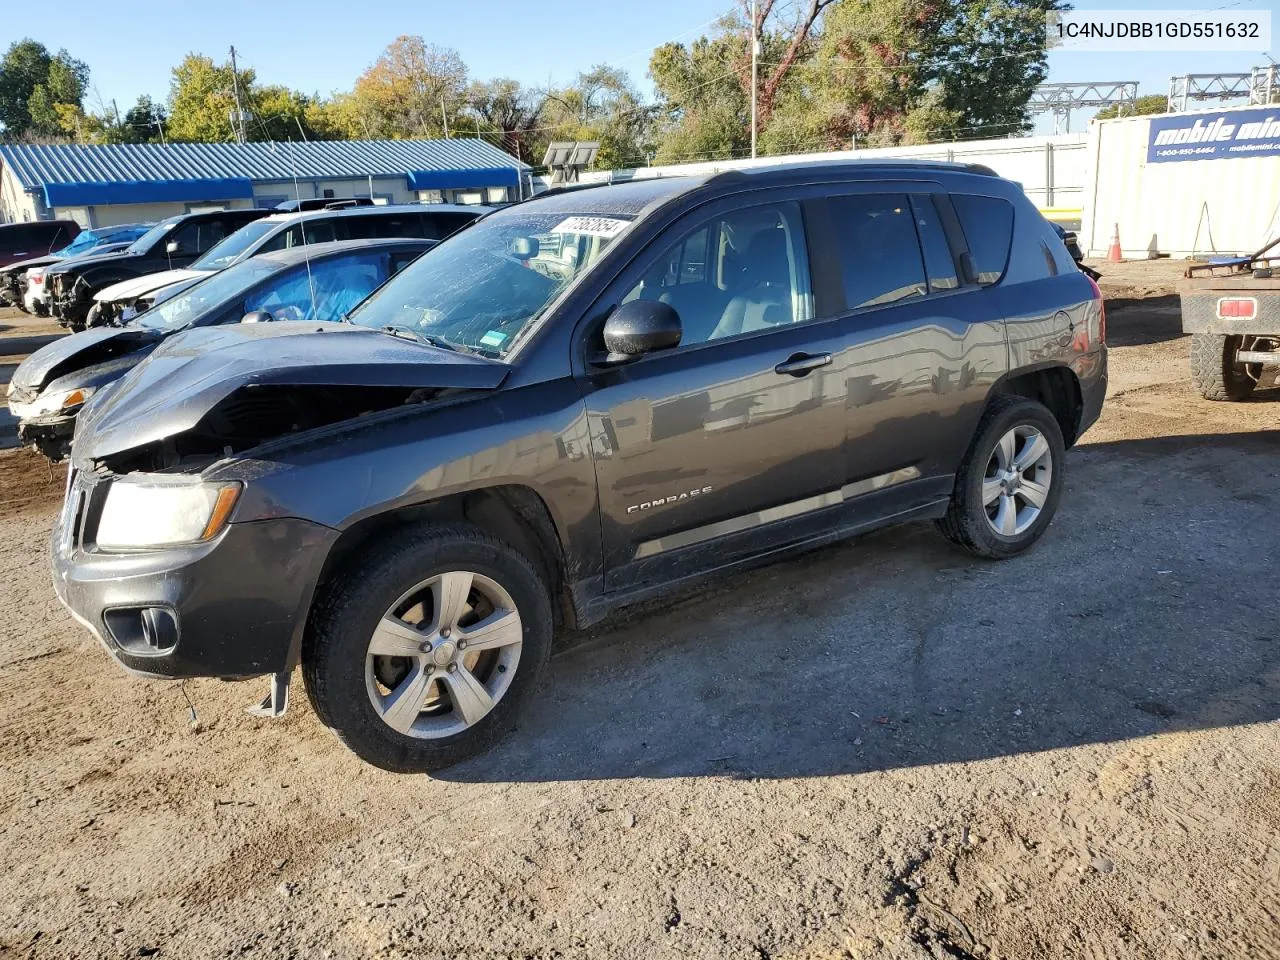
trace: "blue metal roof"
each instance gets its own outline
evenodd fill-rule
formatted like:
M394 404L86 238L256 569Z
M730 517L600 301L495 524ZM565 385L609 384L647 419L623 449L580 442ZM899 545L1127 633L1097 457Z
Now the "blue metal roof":
M341 179L406 176L409 183L426 182L457 188L472 186L473 173L454 185L444 173L482 171L503 175L492 180L492 185L513 183L528 166L480 139L421 140L262 142L242 144L202 143L111 145L0 145L0 160L11 169L25 190L43 189L51 206L78 203L142 202L151 199L168 199L175 183L185 199L203 199L189 194L200 183L216 192L236 188L232 196L245 196L246 182Z

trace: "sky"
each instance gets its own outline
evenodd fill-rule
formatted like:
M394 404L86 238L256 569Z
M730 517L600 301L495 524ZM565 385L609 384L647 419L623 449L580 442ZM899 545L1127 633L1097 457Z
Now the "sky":
M27 35L53 49L64 48L91 67L91 92L86 106L115 99L122 113L144 92L160 100L168 95L171 68L192 50L222 60L234 43L240 64L253 67L261 82L283 84L311 94L347 89L398 34L419 34L430 42L457 49L475 78L511 77L531 85L561 84L601 61L628 69L643 91L652 92L645 75L651 49L669 40L687 41L707 31L734 0L542 0L536 3L513 0L385 0L368 6L344 0L236 0L162 5L134 0L60 0L57 17L6 17L0 29L0 51ZM1245 72L1280 55L1276 48L1253 53L1094 53L1063 51L1050 53L1050 82L1139 81L1139 94L1167 93L1170 76L1190 73ZM1076 9L1175 9L1206 10L1271 9L1275 37L1280 40L1280 0L1123 0L1113 3L1077 0ZM1072 130L1083 130L1091 110L1073 115ZM1041 117L1036 132L1052 132L1052 119Z

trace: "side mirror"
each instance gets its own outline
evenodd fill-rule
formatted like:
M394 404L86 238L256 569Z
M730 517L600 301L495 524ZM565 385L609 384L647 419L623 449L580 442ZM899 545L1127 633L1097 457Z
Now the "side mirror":
M536 237L520 236L512 239L509 244L510 253L519 259L526 260L536 257L541 247Z
M169 241L166 245L165 250L168 255L173 255L179 253L180 249L179 244L175 241Z
M262 310L256 310L248 313L243 316L240 323L253 323L270 322L274 319L269 312Z
M652 352L677 346L681 342L682 328L678 314L671 306L660 301L646 300L633 300L619 306L606 320L603 336L608 355L604 359L604 365L616 365L630 361Z

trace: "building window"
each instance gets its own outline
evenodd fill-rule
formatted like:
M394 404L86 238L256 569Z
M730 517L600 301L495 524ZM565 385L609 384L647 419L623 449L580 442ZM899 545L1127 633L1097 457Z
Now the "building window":
M487 189L487 203L494 204L506 203L508 200L508 188L504 187L491 187Z

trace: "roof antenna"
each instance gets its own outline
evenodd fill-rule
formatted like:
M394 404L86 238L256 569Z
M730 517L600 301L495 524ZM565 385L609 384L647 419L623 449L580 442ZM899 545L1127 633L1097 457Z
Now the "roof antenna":
M306 266L311 305L311 320L319 320L318 314L314 283L311 269L308 249L309 245L305 230L305 221L300 221L298 225L304 251L304 261ZM295 188L295 198L298 202L299 214L302 206L299 183L291 140L286 139L290 162L292 176Z

